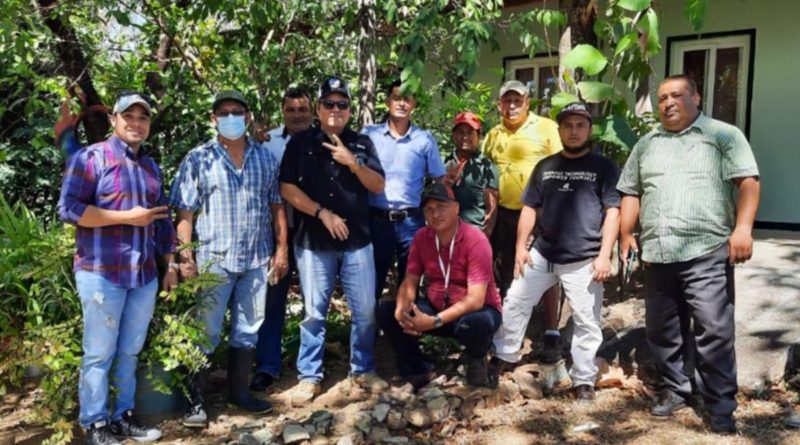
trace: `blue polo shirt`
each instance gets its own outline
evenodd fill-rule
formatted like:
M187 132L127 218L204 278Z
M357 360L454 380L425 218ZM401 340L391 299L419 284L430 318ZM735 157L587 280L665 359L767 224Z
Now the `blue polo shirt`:
M405 135L397 139L392 136L387 123L365 127L361 132L369 137L373 143L377 152L380 163L385 172L385 190L379 194L369 193L369 205L383 210L394 209L416 208L420 206L421 195L424 187L426 177L435 178L442 176L446 173L445 168L439 153L438 145L430 132L411 125Z

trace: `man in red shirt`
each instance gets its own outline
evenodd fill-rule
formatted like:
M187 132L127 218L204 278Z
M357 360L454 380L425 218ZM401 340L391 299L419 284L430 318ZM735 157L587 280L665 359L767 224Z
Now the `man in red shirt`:
M406 275L400 287L395 301L385 301L378 308L378 322L396 352L399 373L417 387L424 386L432 377L433 365L422 356L417 339L422 334L452 337L464 345L467 358L467 382L473 386L487 386L487 355L494 335L501 323L501 299L493 278L491 245L480 229L459 219L459 206L450 187L435 182L425 189L422 196L422 208L427 225L415 234L409 252ZM418 297L418 287L423 274L427 279L427 295Z

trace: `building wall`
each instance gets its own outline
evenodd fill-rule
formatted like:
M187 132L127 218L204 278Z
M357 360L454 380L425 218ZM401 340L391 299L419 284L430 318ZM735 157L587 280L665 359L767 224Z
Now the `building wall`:
M708 0L708 13L702 33L713 33L752 29L756 29L753 86L750 121L750 139L761 174L762 198L757 218L759 222L791 224L800 228L800 180L800 135L791 130L800 126L800 86L797 81L800 70L800 31L795 22L800 9L800 2L794 0ZM660 35L663 50L653 61L655 79L653 91L666 72L667 38L696 34L682 14L685 0L660 0L659 4L661 24ZM479 71L473 80L499 86L504 57L523 55L524 51L517 37L507 30L498 34L500 50L492 52L487 48L482 51ZM507 8L507 12L518 12L531 6ZM552 44L557 44L558 36L551 36Z

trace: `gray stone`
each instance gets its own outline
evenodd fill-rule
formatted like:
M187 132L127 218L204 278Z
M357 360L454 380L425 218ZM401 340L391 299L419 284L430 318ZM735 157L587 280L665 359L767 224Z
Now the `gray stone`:
M352 433L341 437L337 440L336 445L360 445L363 441L363 436L359 433Z
M426 401L429 400L444 396L445 394L440 387L436 386L429 386L422 389L419 393L419 397Z
M372 412L372 417L378 422L382 422L385 420L388 413L391 408L390 404L381 403L376 405Z
M521 393L520 386L516 383L512 381L503 381L499 383L498 390L503 399L507 402L513 401L520 397Z
M311 436L307 430L301 425L294 424L289 424L284 428L282 436L285 444L291 444L298 443L310 439Z
M312 413L310 417L306 420L305 424L310 424L314 426L317 434L329 435L333 424L333 414L326 410L319 410Z
M408 445L410 440L406 437L400 436L394 436L392 437L388 437L383 439L383 443L395 445Z
M401 430L407 427L408 422L403 418L403 413L397 410L393 409L387 413L386 420L386 424L390 430Z
M560 360L558 363L550 365L544 364L540 366L541 374L541 378L543 389L549 391L559 387L567 387L571 386L571 380L567 371L564 360Z
M330 439L327 437L323 435L316 435L312 437L310 441L310 445L330 445L331 443Z
M366 434L370 432L372 421L372 417L370 413L366 412L359 412L356 416L354 423L354 427Z
M410 409L405 411L403 415L404 419L408 421L410 424L423 429L428 427L432 425L433 421L432 416L430 410L426 407L421 408L416 408Z
M251 420L247 422L241 427L244 429L258 429L262 428L266 425L265 424L263 420Z
M368 443L379 443L385 438L389 437L390 435L389 431L387 427L383 425L375 425L371 430L367 436Z
M440 421L449 415L450 407L448 401L446 397L438 397L427 402L426 406L431 413L431 417L433 422L438 422Z

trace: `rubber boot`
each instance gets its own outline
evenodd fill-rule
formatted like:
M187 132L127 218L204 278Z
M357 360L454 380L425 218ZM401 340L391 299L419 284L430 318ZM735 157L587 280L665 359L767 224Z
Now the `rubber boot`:
M207 388L209 372L209 368L204 368L189 376L188 387L189 393L189 397L187 409L182 421L183 425L190 428L204 428L208 426L208 417L204 405L204 398Z
M227 378L229 393L229 403L253 413L267 413L272 411L273 407L268 401L261 400L252 396L249 390L249 380L254 354L254 349L243 349L230 347L228 352L229 358L229 362Z

